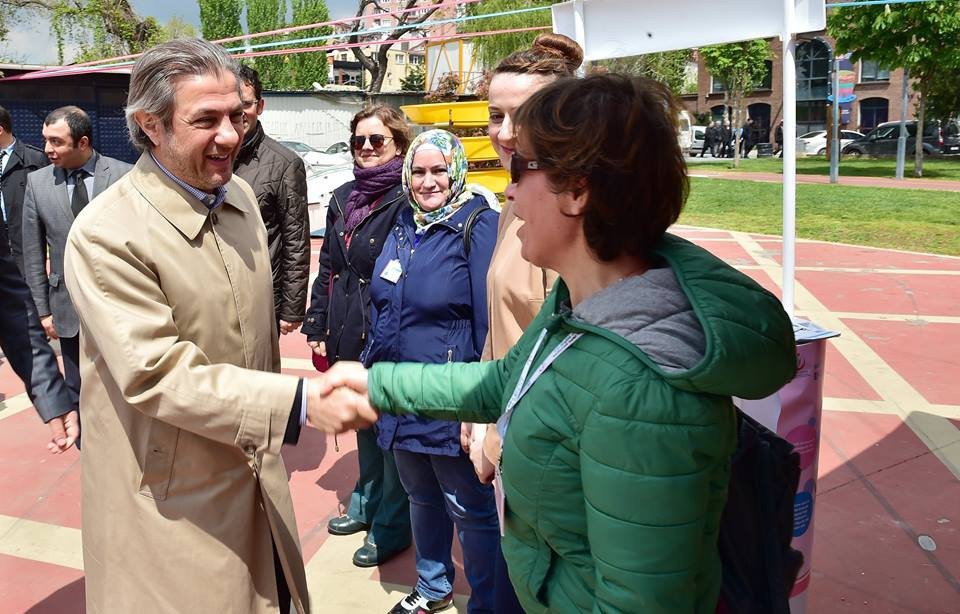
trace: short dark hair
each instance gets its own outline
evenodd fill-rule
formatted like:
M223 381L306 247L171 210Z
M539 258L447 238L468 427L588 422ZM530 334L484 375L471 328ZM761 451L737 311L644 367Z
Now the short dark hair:
M11 115L8 110L1 106L0 107L0 128L7 132L12 134L12 120Z
M515 118L520 144L540 163L556 193L587 188L588 196L583 216L583 230L589 247L602 261L611 261L624 254L645 258L649 256L669 226L677 220L685 202L689 188L686 166L677 140L677 122L680 106L670 90L656 81L613 74L600 74L581 79L563 78L540 89L520 106Z
M255 98L258 102L261 98L262 90L262 84L258 72L251 66L242 62L239 66L239 74L241 82L252 87L254 91Z
M77 106L69 105L55 109L48 114L44 121L44 125L51 125L63 119L70 130L71 137L75 146L78 144L80 139L85 136L92 145L92 124L86 112Z
M360 111L351 119L350 127L351 137L355 135L357 126L360 121L375 116L391 131L395 145L400 155L404 154L407 150L411 141L411 134L404 115L396 108L383 104L375 104Z

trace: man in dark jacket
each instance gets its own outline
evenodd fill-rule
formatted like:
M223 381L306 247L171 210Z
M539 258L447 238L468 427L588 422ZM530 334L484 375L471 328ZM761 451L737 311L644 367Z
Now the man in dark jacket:
M268 237L268 245L273 272L275 309L280 333L287 334L298 329L303 320L306 304L310 259L310 245L305 168L302 160L294 153L265 134L258 118L263 111L262 87L258 74L253 68L243 65L241 69L241 96L243 105L245 135L234 168L235 173L250 184L256 195Z
M43 151L16 138L13 133L11 114L4 108L0 106L0 187L0 207L2 207L2 223L0 223L0 241L9 246L11 253L22 275L23 270L22 231L22 210L27 174L48 165L49 161Z

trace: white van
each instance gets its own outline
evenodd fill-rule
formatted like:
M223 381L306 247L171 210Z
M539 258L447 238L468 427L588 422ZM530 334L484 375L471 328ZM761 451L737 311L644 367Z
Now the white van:
M692 128L692 119L690 115L686 110L681 110L678 116L678 142L682 152L686 153L693 145L694 136Z

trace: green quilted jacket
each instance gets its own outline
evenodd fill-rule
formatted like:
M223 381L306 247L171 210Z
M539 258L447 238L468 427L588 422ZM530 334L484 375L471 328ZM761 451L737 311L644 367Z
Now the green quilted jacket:
M735 446L735 413L730 397L759 398L775 392L795 374L795 350L791 324L777 299L753 281L687 241L666 234L657 252L672 270L704 334L702 356L692 368L666 370L624 337L572 317L562 279L518 344L502 360L483 363L432 365L378 363L369 373L369 395L374 406L386 413L412 413L433 418L479 422L496 422L515 387L525 362L542 330L549 331L533 368L571 332L585 333L545 371L516 405L504 441L501 467L506 504L503 550L517 595L527 612L713 613L720 592L721 572L716 543L729 477L729 458Z

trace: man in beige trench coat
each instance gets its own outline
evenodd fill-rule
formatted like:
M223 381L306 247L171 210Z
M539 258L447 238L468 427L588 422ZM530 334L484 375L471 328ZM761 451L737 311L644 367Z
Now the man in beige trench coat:
M231 175L242 132L242 112L236 65L220 48L200 40L177 40L145 52L133 69L126 112L132 140L143 153L133 170L90 203L72 226L66 252L66 281L81 321L81 404L85 415L82 457L82 519L87 611L134 613L199 612L245 614L309 610L303 562L285 469L279 454L282 442L296 442L303 422L330 432L370 423L376 416L365 406L366 418L344 422L337 417L365 403L343 389L321 399L319 382L278 374L280 362L266 232L250 186Z

